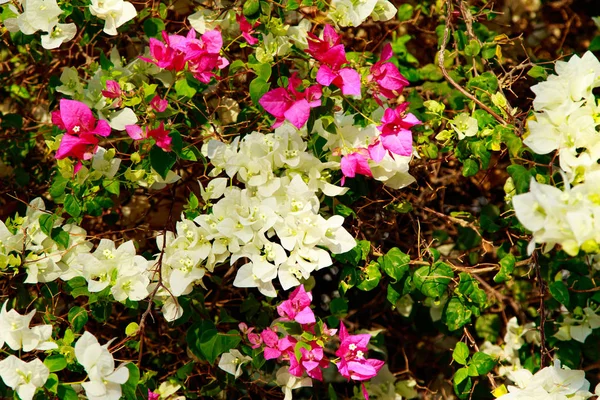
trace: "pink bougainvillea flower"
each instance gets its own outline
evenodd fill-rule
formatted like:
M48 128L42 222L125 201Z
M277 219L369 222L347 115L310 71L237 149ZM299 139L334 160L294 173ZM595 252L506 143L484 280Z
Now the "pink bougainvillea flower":
M204 83L209 83L211 78L216 76L213 70L225 68L229 63L226 59L220 56L220 52L223 43L221 33L216 30L206 31L198 40L195 30L191 29L186 36L178 35L168 35L164 30L162 33L164 43L154 38L150 38L150 51L152 58L140 57L143 61L153 63L162 68L169 70L180 71L184 69L187 63L188 68L198 80Z
M249 45L255 45L260 41L251 35L255 33L254 29L260 25L260 21L256 21L252 26L243 14L238 14L240 15L236 15L236 20L239 24L242 35Z
M93 134L105 137L110 135L111 129L107 121L103 120L97 121L89 107L85 104L76 100L61 99L59 105L59 110L52 112L52 122L61 129L65 129L68 134L78 136L84 134Z
M279 358L280 357L287 359L294 356L294 348L297 342L294 338L288 335L283 338L279 339L276 332L269 328L267 328L261 332L261 337L265 346L263 354L266 360Z
M377 127L382 133L376 142L369 146L369 154L374 161L379 162L385 155L385 151L402 156L410 156L412 153L412 134L409 128L421 123L414 115L405 113L408 103L404 103L395 109L390 108L386 109L382 118L381 125Z
M370 74L367 78L367 81L373 81L377 84L374 89L375 99L382 106L382 101L378 98L378 93L389 99L397 96L396 92L400 92L409 84L408 80L404 77L393 63L387 62L392 56L392 46L388 43L383 48L380 60L373 65L370 69Z
M314 314L310 307L312 300L312 296L310 292L306 292L303 285L300 285L292 292L288 300L282 302L277 308L277 312L281 316L283 321L295 321L301 324L311 324L316 322Z
M361 92L361 81L359 73L350 67L342 68L343 65L348 63L343 45L340 37L330 25L326 25L323 32L323 39L320 39L310 32L308 36L309 49L306 51L321 63L316 78L317 82L324 86L334 85L342 90L343 95L351 95L360 96Z
M107 80L106 83L106 90L102 90L101 92L103 97L114 99L120 98L121 94L122 96L122 91L120 87L119 83L113 80Z
M155 111L159 112L163 112L167 109L168 105L169 104L167 100L163 99L162 99L157 95L150 101L150 105Z
M59 106L59 110L52 113L52 122L58 127L67 131L63 136L60 144L55 156L56 159L63 159L67 157L71 157L78 160L74 168L75 175L82 166L81 161L91 159L98 149L99 140L97 136L105 137L110 135L111 129L107 121L101 120L97 121L89 107L82 102L65 99L61 99Z
M329 365L329 360L324 357L324 352L322 346L320 346L315 342L310 342L310 349L303 347L300 348L300 354L301 356L299 360L294 356L290 358L290 362L289 373L295 376L301 377L305 371L309 377L322 381L323 377L321 368L327 368Z
M166 151L171 151L171 145L172 139L169 135L169 131L164 129L164 122L161 121L159 127L154 129L143 129L137 125L126 125L125 129L128 134L132 139L136 140L140 140L148 138L153 138L159 147Z
M340 359L336 364L340 374L349 380L362 381L370 379L374 377L384 365L384 361L373 359L366 359L367 347L371 337L369 334L349 335L343 323L340 326L339 336L341 341L339 349L335 353Z
M148 390L148 400L159 400L161 394L153 392L149 389Z
M299 129L303 127L308 120L310 113L310 109L321 105L321 101L322 91L319 85L310 86L301 93L298 89L302 82L295 73L289 79L288 88L276 88L264 94L259 103L264 109L277 118L272 128L280 127L286 119Z
M366 149L358 149L360 150L342 157L341 162L341 168L343 175L341 182L342 185L344 185L346 177L352 178L359 174L367 176L372 176L372 173L368 164L367 152Z

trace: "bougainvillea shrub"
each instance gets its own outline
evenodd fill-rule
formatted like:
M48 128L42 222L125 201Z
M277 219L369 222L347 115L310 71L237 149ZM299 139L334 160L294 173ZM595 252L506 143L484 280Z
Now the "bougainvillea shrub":
M600 285L600 110L597 97L600 84L600 20L585 2L394 1L382 0L187 2L0 0L0 141L0 398L41 399L353 398L358 399L590 399L600 395Z

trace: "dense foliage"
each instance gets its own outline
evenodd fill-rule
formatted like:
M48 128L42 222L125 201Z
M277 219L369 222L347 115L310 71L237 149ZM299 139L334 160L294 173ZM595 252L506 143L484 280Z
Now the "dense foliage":
M600 341L600 185L600 110L596 88L600 87L600 63L592 51L600 50L600 19L592 18L593 2L477 1L302 0L221 2L91 0L0 0L0 96L0 365L0 397L22 399L340 398L587 399L599 395Z

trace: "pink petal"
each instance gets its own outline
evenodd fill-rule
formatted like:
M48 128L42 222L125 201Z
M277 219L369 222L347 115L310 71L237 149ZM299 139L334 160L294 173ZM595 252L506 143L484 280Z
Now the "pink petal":
M389 60L392 56L393 52L392 51L392 47L390 43L386 43L383 48L382 51L380 59L381 62Z
M278 350L273 348L267 347L266 346L263 353L265 360L275 359L279 357L281 355L281 351Z
M295 321L301 324L311 324L316 322L314 312L308 307L306 307L296 314L295 319Z
M99 120L95 128L91 133L93 133L104 137L108 137L109 136L111 132L111 128L107 121L103 120Z
M310 114L310 105L305 99L294 102L289 109L284 112L284 116L298 129L302 128L306 122L309 118Z
M361 96L361 80L360 76L357 71L350 68L345 68L339 71L339 75L341 76L343 83L341 90L344 95L350 95Z
M168 105L168 101L160 98L157 94L150 102L150 106L156 110L158 112L163 112L167 109Z
M216 30L211 30L205 32L201 37L202 41L205 45L207 52L215 54L219 53L223 44L223 40L220 31Z
M128 134L131 138L135 140L139 140L144 139L144 137L143 132L141 127L137 125L126 125L125 129Z
M267 92L263 96L259 101L259 103L265 110L271 114L276 117L284 117L285 112L292 106L291 102L289 98L288 92L283 88L277 88Z
M387 152L383 145L381 141L377 141L376 143L369 146L368 149L370 157L372 160L378 163L379 162L384 158L387 153Z
M95 119L89 107L83 103L78 101L65 99L60 99L60 115L63 123L68 132L72 134L74 126L78 126L83 130L88 131L92 130L95 122Z
M317 73L316 80L318 83L324 86L329 86L338 76L338 74L329 67L326 65L321 65Z
M412 136L410 132L411 131L403 130L397 134L383 135L380 136L381 143L382 141L384 147L391 152L403 156L410 156L412 153Z

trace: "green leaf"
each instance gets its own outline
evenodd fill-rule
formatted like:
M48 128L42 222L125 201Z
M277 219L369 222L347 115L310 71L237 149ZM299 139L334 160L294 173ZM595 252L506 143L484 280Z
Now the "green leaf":
M270 63L259 63L255 64L249 64L249 65L255 72L258 78L260 78L265 82L269 80L271 76L272 72L272 68Z
M120 192L120 182L115 179L111 180L107 179L103 181L103 185L106 190L107 191L112 194L119 196Z
M67 366L67 362L65 358L62 354L55 354L49 356L44 359L43 364L48 368L50 372L55 372L63 370Z
M71 216L76 218L80 216L81 212L81 206L75 196L68 194L65 198L64 204L65 210Z
M479 308L483 308L487 302L487 296L484 290L480 289L478 283L475 279L471 274L464 272L459 273L460 281L455 291L455 292L464 296L467 298Z
M470 394L472 386L472 381L469 376L467 368L464 367L457 370L453 378L453 384L454 390L457 395L459 399L463 400L468 398Z
M355 287L361 290L365 291L369 291L377 287L381 278L381 274L379 265L376 261L371 261L362 271L359 278L363 280Z
M53 199L55 199L63 195L69 181L69 179L65 178L61 175L56 175L52 184L49 190L49 194L51 195Z
M407 21L411 19L413 14L413 10L414 10L412 5L407 3L405 3L398 7L397 16L398 21L402 22L403 21Z
M410 257L399 249L395 247L391 249L386 254L378 260L382 268L387 275L394 279L394 282L396 282L403 278L409 269Z
M0 118L0 127L9 129L7 128L21 129L23 125L23 118L22 116L18 114L11 113L9 114L1 115Z
M114 64L111 62L109 58L108 59L104 53L105 52L100 52L100 65L102 70L107 71L114 67Z
M479 164L474 160L470 158L466 160L465 160L463 164L462 174L464 177L468 177L473 176L479 171Z
M42 214L39 219L40 229L41 227L42 232L46 234L47 236L51 236L51 234L54 224L56 220L56 216L53 214Z
M471 39L468 45L465 46L465 55L471 57L477 56L481 50L481 46L477 40L473 39Z
M485 340L495 343L500 333L501 328L502 324L500 318L498 314L484 314L477 318L475 325L475 328L477 336Z
M57 392L58 398L61 400L78 400L79 397L76 391L69 385L67 385L59 384Z
M208 362L213 364L218 356L236 347L241 341L241 337L237 331L231 331L226 334L221 334L215 329L211 329L202 333L200 340L199 347Z
M258 105L261 97L268 91L270 87L270 83L259 77L258 77L251 81L249 88L250 95L253 102Z
M537 65L531 68L527 73L527 75L535 79L545 80L547 78L548 74L545 68L541 66ZM598 37L594 38L597 39Z
M340 316L345 315L348 311L348 304L346 299L342 298L335 298L330 302L329 307L331 314L338 316Z
M494 282L498 283L502 283L510 279L511 279L511 275L514 269L516 261L515 257L510 253L505 256L499 261L500 269L498 273L493 278Z
M462 300L456 297L452 297L448 303L445 309L442 317L443 321L447 326L449 330L454 331L459 329L466 324L470 322L471 318L472 312L467 308Z
M476 368L478 375L484 375L490 372L494 367L496 363L494 359L489 355L485 353L481 352L476 352L471 359L468 366L473 366Z
M521 165L514 164L507 167L507 171L512 178L516 189L518 194L524 193L528 191L532 175L526 168Z
M174 165L176 161L176 156L171 152L166 152L157 146L153 146L150 152L150 163L153 169L164 179L166 179L168 173Z
M46 382L43 387L47 390L52 393L57 394L58 388L58 384L59 380L57 375L53 373L50 373L48 377Z
M57 227L59 228L54 228L52 231L51 237L53 241L66 250L69 246L70 238L69 234L62 229L63 228Z
M68 315L68 320L72 327L74 332L78 332L84 327L88 320L88 316L87 312L84 308L77 306L70 308Z
M415 271L413 278L414 285L418 289L426 296L435 298L440 297L445 293L447 287L454 275L452 268L448 265L442 262L437 262L431 266L424 266Z
M467 345L463 342L458 342L455 347L453 351L452 358L458 363L462 365L466 365L467 364L467 360L470 354L470 351Z
M343 204L340 203L335 205L335 213L336 215L340 215L345 218L351 216L356 216L356 214L353 209Z
M158 38L165 29L165 24L162 19L154 18L149 18L144 21L143 26L144 33L149 37Z
M129 399L136 399L136 389L138 385L140 378L140 373L139 369L135 364L130 362L125 365L129 371L129 375L128 379L125 384L122 385L123 393L124 398Z
M549 284L549 290L552 297L562 304L568 308L570 303L570 296L568 288L563 281L556 281Z
M175 84L175 89L178 96L183 97L192 98L197 92L197 90L188 83L187 79L179 79Z
M260 1L258 0L248 0L243 3L243 9L242 9L244 16L248 17L252 17L260 11Z

